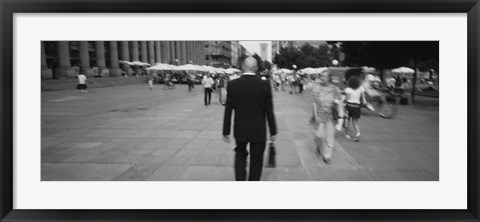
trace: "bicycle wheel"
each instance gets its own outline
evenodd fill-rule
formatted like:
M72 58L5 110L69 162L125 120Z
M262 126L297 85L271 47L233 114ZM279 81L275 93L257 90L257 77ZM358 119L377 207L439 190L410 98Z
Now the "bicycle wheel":
M378 113L381 117L385 118L390 119L394 118L397 114L398 110L398 108L396 104L386 103L379 108L381 109L378 109Z

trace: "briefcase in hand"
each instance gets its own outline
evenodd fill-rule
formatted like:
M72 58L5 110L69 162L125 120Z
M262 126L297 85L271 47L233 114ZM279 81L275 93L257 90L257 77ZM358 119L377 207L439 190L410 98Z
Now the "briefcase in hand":
M276 166L276 150L275 145L274 143L270 143L269 146L269 150L268 161L267 168L275 168Z

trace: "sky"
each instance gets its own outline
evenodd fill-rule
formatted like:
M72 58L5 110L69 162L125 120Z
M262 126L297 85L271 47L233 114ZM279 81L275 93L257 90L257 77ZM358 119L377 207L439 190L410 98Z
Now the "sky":
M260 55L260 43L267 43L268 45L267 56L267 60L271 62L272 61L271 45L271 41L240 41L240 44L244 46L248 52L249 52L253 55L254 53L258 53L256 54Z

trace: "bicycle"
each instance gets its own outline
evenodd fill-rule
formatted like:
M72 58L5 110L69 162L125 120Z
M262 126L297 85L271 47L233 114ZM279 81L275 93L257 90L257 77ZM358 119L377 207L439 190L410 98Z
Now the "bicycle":
M366 108L377 113L377 114L383 118L390 119L391 119L395 118L398 113L397 99L395 98L399 95L395 94L392 90L384 87L380 87L375 89L379 92L379 95L373 97L367 96L367 104L362 105L362 107ZM373 107L368 107L369 104L373 105L371 106Z

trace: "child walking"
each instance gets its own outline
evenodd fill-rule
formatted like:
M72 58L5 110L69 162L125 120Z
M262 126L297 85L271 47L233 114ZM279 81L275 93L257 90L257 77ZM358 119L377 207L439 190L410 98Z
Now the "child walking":
M350 127L351 122L355 130L354 141L358 142L361 134L359 124L359 120L361 113L361 107L362 103L366 105L366 102L364 94L365 90L361 86L361 82L359 77L355 76L351 76L347 83L347 88L345 88L346 104L345 107L348 113L347 126L346 130L345 135L348 139L352 138L349 133L351 132Z

